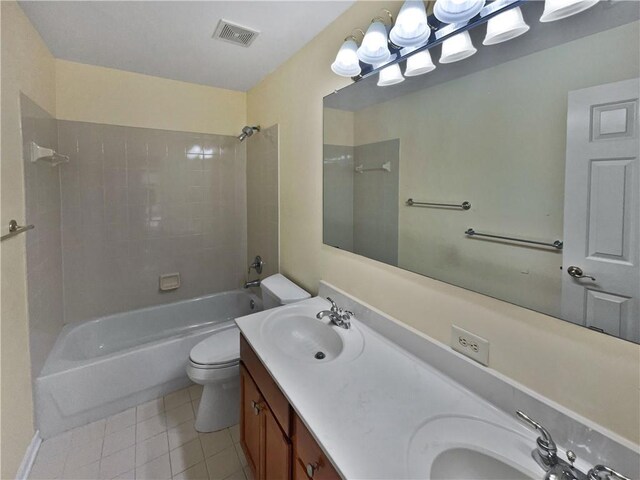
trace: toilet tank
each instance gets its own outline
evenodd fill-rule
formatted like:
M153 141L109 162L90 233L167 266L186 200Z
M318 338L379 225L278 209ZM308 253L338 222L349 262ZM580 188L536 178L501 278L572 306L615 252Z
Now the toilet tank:
M291 281L281 274L275 274L262 280L260 287L262 292L263 304L264 310L300 301L312 297L309 293Z

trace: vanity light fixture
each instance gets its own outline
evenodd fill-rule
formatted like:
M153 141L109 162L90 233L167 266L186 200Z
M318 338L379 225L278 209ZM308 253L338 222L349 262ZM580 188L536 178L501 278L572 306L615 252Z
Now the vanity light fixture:
M346 37L334 61L331 66L332 71L338 75L346 77L355 77L361 73L361 69L357 52L358 47L356 38L353 34L347 37ZM357 29L353 31L359 31L364 38L364 31Z
M404 75L407 77L416 76L428 73L432 71L436 68L432 60L429 50L422 50L422 51L414 53L407 58L405 71ZM404 56L409 54L417 48L405 48L401 50L401 55Z
M453 63L468 58L477 52L477 50L473 45L470 35L468 31L464 31L444 40L442 44L442 48L440 60L439 60L441 64Z
M531 28L525 22L520 7L515 7L497 15L489 19L487 23L487 30L483 45L493 45L507 41L517 37L527 32Z
M377 84L379 86L388 86L397 84L403 82L405 79L401 71L399 64L395 63L382 69L379 73L379 76ZM382 65L378 65L377 68Z
M397 17L395 25L391 30L389 34L389 38L392 43L400 47L414 47L423 45L429 38L431 34L431 30L429 26L424 2L421 0L406 0L402 6Z
M373 19L364 37L361 45L357 50L357 55L360 60L366 63L372 64L383 64L389 61L391 54L389 50L388 43L387 27L384 18L379 16ZM389 16L391 24L393 23L393 17L389 11L384 10Z
M566 18L581 12L595 5L599 0L545 0L545 4L543 13L540 19L540 22L546 23Z
M485 3L485 0L436 0L433 13L437 19L444 23L452 24L453 23L461 23L466 22L477 15L482 9Z

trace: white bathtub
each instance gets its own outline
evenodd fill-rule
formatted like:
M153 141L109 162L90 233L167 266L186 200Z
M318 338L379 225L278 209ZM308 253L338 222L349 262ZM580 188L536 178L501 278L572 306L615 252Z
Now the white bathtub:
M190 383L185 371L190 351L195 344L216 332L235 326L233 319L261 310L261 302L258 297L243 291L230 291L170 304L141 309L65 326L59 336L35 384L36 424L43 439L69 429L100 419L183 387Z

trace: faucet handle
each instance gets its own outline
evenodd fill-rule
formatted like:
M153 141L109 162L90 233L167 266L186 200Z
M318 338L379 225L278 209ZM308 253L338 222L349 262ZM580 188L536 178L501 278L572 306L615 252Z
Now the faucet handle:
M337 313L339 310L337 305L330 297L326 297L326 298L331 304L331 311L335 313Z
M596 465L588 472L587 476L588 480L614 480L630 480L629 478L609 467L602 465Z
M516 414L518 418L533 429L539 432L541 436L537 438L538 450L543 459L546 463L552 464L556 463L557 453L557 447L550 434L543 426L536 422L524 413L521 411L517 411Z

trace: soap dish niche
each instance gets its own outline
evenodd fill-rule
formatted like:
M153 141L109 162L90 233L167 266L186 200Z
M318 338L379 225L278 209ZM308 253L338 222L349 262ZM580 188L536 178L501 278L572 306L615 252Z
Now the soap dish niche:
M169 273L160 275L159 280L159 287L160 291L170 291L175 290L179 288L181 284L180 273Z

